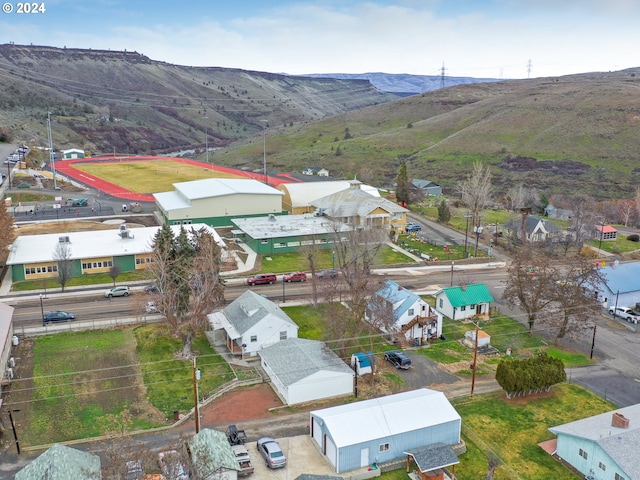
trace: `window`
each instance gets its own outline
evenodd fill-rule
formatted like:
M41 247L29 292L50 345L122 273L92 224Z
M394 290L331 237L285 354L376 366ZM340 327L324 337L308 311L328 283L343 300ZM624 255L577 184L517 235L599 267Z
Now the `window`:
M275 243L274 247L277 248L282 248L286 247L286 242L277 242L279 243Z
M256 335L252 335L250 338L250 340L253 344L253 342L257 342L257 337Z
M606 471L606 465L601 462L599 462L599 465L598 465L601 470Z
M280 340L286 340L287 338L287 331L281 331L280 334Z
M389 443L379 444L379 451L380 453L389 451L390 449L390 445Z
M269 243L269 240L267 239L262 239L261 242L261 244L265 245Z
M625 477L624 477L617 473L615 473L614 480L625 480Z
M414 314L414 309L412 308L410 309L409 309L407 313L408 313L409 316L413 316Z
M463 304L460 308L460 311L464 311L466 310L466 306L464 305Z
M585 459L589 458L587 452L580 448L579 451L579 455Z
M475 305L471 305L469 306L470 310L474 310L476 309L476 305L474 304Z
M444 303L442 298L440 299L439 300L439 308L443 308L443 303Z
M290 247L295 247L300 246L300 242L294 241L296 242L288 242L287 246Z

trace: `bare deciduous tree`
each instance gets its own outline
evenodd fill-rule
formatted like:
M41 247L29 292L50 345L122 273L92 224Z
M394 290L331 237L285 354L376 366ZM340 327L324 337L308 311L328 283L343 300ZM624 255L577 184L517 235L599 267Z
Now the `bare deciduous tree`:
M109 275L113 282L114 287L115 287L116 281L121 272L121 270L119 266L114 264L109 270Z
M580 252L586 240L591 238L595 223L595 219L597 215L595 212L595 203L592 197L582 194L578 194L570 197L566 200L567 205L573 213L570 223L570 228L574 236L575 244L579 252Z
M66 242L59 242L53 252L53 258L57 263L57 277L62 289L63 293L66 285L73 274L73 262L72 258L71 245Z
M481 213L489 201L492 185L490 167L484 165L478 161L473 164L472 173L468 175L467 180L459 184L459 190L461 194L462 201L468 206L473 216L473 225L477 227L480 226L480 221Z

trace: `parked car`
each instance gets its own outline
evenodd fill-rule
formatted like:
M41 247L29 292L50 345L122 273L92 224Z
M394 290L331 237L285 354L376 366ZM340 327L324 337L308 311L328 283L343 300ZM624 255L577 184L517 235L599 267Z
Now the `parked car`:
M277 280L277 275L270 273L265 274L258 274L254 276L247 279L247 285L274 284Z
M393 364L396 368L403 369L407 369L411 367L412 363L411 359L404 353L399 351L389 351L384 353L384 359L388 361Z
M267 467L272 469L286 467L286 456L275 439L271 437L262 437L257 442L257 448L265 460Z
M126 296L124 297L129 296L130 292L130 291L128 286L118 286L105 291L104 296L109 298L113 297Z
M637 325L639 318L631 308L625 307L609 307L609 313L613 315L624 319L628 322L631 322Z
M333 279L337 278L339 274L339 271L335 269L326 269L328 270L323 270L319 272L316 274L317 278L322 279L329 279L327 278Z
M252 463L247 449L244 445L238 444L231 446L233 452L239 465L240 469L237 473L238 477L251 475L254 471L254 467Z
M146 303L145 308L146 313L150 314L153 313L158 313L158 308L156 302L152 301Z
M80 206L87 206L88 204L88 199L86 198L79 198L75 199L67 199L65 203L66 203L67 206L75 206L73 207Z
M406 232L414 232L421 231L422 229L421 225L413 223L407 223L405 228Z
M284 281L289 283L292 282L302 282L306 281L307 277L306 273L302 272L294 272L284 275Z
M158 460L160 468L164 475L167 479L182 480L188 480L189 476L186 465L182 463L179 453L175 450L171 450L158 453Z
M152 294L157 293L159 290L156 284L152 284L144 287L144 291L147 293Z
M75 314L69 312L61 311L51 311L44 314L43 321L43 325L53 322L66 321L75 320Z

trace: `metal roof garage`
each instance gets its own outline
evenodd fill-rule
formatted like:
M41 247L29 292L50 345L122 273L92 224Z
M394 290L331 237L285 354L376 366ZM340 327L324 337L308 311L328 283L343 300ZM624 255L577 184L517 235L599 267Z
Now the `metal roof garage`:
M461 418L442 392L424 388L387 396L310 412L310 433L314 441L338 473L354 470L374 463L378 464L404 458L408 450L440 443L449 446L460 444Z

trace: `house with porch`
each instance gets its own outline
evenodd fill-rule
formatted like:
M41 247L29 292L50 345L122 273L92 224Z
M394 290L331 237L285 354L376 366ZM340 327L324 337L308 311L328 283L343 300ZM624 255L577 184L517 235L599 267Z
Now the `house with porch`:
M364 319L384 333L400 336L403 342L416 346L425 344L430 340L437 339L442 333L442 327L441 316L424 300L418 295L413 293L391 280L387 280L380 289L373 294L368 302Z
M208 315L208 319L213 329L213 343L218 346L225 345L232 354L243 358L257 356L261 349L289 338L298 338L298 326L280 307L261 295L251 290L247 290L222 310Z
M442 289L436 293L436 309L439 314L455 320L463 320L477 316L488 317L490 313L490 304L495 301L485 284L473 284L469 285L463 284L459 286L454 286Z
M528 215L524 218L524 222L520 219L513 220L505 225L505 229L509 235L522 240L523 232L526 242L533 243L541 242L553 239L559 237L562 231L557 225L549 220L533 215Z

